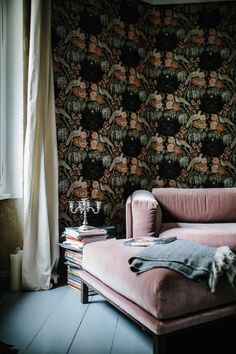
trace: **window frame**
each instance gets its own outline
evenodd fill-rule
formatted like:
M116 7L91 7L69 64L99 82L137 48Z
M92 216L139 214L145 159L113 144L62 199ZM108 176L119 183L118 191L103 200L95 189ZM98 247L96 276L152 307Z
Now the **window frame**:
M0 194L3 195L6 190L6 66L7 42L6 33L7 29L6 14L6 3L4 0L0 0L0 50L1 48L0 55Z

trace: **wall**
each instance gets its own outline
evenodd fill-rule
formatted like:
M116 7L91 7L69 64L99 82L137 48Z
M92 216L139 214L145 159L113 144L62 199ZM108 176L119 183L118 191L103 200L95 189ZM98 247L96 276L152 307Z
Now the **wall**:
M5 279L9 278L10 264L10 254L15 252L17 246L22 248L23 238L23 199L13 199L9 200L0 200L0 228L1 232L0 237L1 246L0 251L0 282L2 283Z
M235 4L231 2L158 6L153 6L137 1L75 0L67 1L53 0L52 28L58 143L58 155L60 163L59 189L60 229L69 224L74 225L80 221L78 215L72 216L68 208L68 201L88 196L94 200L103 201L103 212L95 216L90 215L90 224L115 224L119 235L124 235L124 209L127 196L137 189L149 189L156 187L236 187L236 136L235 79L236 75L235 48L236 37Z

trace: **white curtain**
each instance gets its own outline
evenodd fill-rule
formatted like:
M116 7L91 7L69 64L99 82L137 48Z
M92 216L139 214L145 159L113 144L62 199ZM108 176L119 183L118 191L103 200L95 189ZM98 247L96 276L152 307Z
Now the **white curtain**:
M51 1L47 0L28 0L30 19L28 38L29 45L28 60L27 111L25 137L24 158L24 240L22 266L22 285L25 290L37 290L50 289L52 285L52 275L56 269L59 257L58 240L58 187L57 152L56 129L54 102L54 93L51 51Z

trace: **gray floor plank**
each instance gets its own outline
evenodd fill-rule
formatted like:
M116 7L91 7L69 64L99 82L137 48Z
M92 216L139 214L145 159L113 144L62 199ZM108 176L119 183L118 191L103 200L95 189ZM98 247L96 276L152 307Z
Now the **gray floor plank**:
M69 348L75 334L83 318L88 306L80 303L80 294L78 291L68 287L68 290L66 294L57 305L57 306L42 328L36 336L31 344L23 354L65 354Z
M134 324L131 320L124 316L125 315L120 314L118 320L115 336L112 348L111 354L152 354L152 339L150 335L146 332L141 329L138 325Z
M118 313L115 309L99 296L97 295L93 297L93 301L89 305L89 307L79 329L70 349L69 354L108 354L110 353L117 323Z
M0 320L0 337L2 341L14 344L18 347L21 353L23 353L36 334L44 324L47 319L54 310L57 304L68 289L68 286L60 287L48 291L26 292L21 295L13 305L5 311L3 313Z

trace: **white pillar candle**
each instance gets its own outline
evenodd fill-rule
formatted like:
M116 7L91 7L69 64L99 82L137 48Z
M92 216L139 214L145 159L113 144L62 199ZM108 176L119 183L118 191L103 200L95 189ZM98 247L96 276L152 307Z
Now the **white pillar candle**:
M16 253L17 254L10 254L10 289L13 291L20 291L22 287L22 253L23 251L18 249Z

